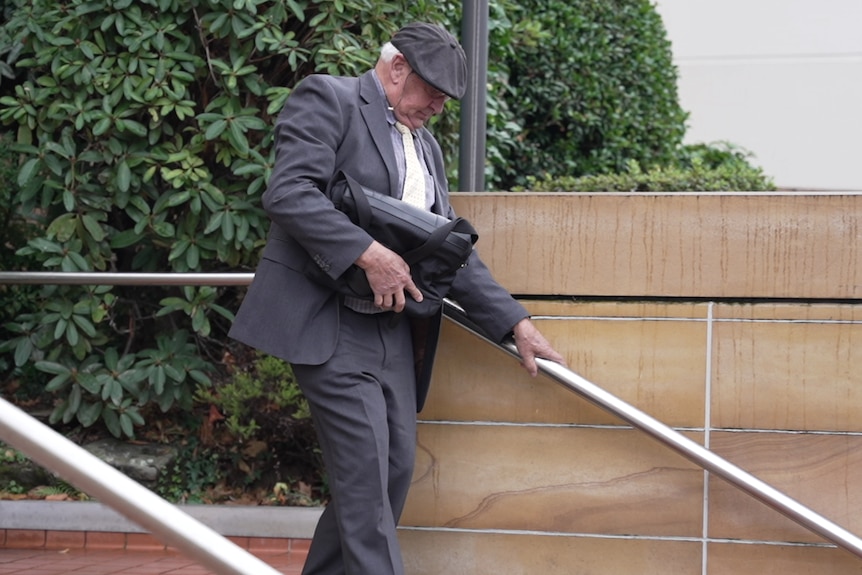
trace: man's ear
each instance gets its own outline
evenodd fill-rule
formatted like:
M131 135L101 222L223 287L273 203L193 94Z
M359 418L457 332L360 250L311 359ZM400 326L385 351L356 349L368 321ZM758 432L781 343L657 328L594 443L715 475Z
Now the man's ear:
M390 69L390 77L393 84L398 85L403 83L412 70L403 55L397 54L392 58Z

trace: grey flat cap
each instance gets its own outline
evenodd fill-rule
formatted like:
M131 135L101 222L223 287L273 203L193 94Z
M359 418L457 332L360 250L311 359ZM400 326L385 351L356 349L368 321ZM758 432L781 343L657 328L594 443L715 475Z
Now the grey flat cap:
M419 22L405 25L392 37L391 42L404 56L411 67L422 79L434 88L455 99L460 99L466 91L467 72L466 57L463 49L455 37L439 25Z

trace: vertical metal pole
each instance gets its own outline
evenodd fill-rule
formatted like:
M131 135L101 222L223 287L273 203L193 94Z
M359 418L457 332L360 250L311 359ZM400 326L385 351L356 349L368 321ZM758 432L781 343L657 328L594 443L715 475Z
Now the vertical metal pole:
M488 0L462 0L462 41L467 59L468 71L468 80L466 93L461 102L461 110L459 160L459 191L484 191L485 185L484 175L485 163L487 69L488 51Z

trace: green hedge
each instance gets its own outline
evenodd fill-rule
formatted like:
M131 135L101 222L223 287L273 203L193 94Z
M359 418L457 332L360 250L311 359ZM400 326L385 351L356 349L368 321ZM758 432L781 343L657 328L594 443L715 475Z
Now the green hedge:
M725 142L711 145L702 144L685 146L680 150L680 161L676 164L654 167L644 171L635 161L629 161L624 172L576 177L567 176L555 177L548 174L542 177L528 177L526 186L516 188L516 191L557 192L602 192L606 191L651 192L696 191L700 192L723 191L769 191L777 189L774 182L758 167L751 163L751 154Z
M492 188L507 190L525 183L528 175L546 174L569 177L623 171L630 160L643 165L665 165L675 162L685 129L686 113L679 107L671 50L661 18L650 0L524 0L508 14L512 26L491 33L494 60L502 62L494 88L498 99L491 122L505 138L489 156Z

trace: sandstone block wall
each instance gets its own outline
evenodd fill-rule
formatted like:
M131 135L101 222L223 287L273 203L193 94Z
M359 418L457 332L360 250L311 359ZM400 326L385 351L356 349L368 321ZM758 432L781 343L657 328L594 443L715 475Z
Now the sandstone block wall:
M862 311L858 301L860 195L850 194L592 194L460 194L455 208L480 230L479 250L500 281L521 296L540 326L576 372L702 444L856 534L862 533ZM548 379L528 377L512 359L446 321L433 388L420 422L417 469L401 532L410 573L491 573L712 575L862 573L862 559L826 544L817 536Z

